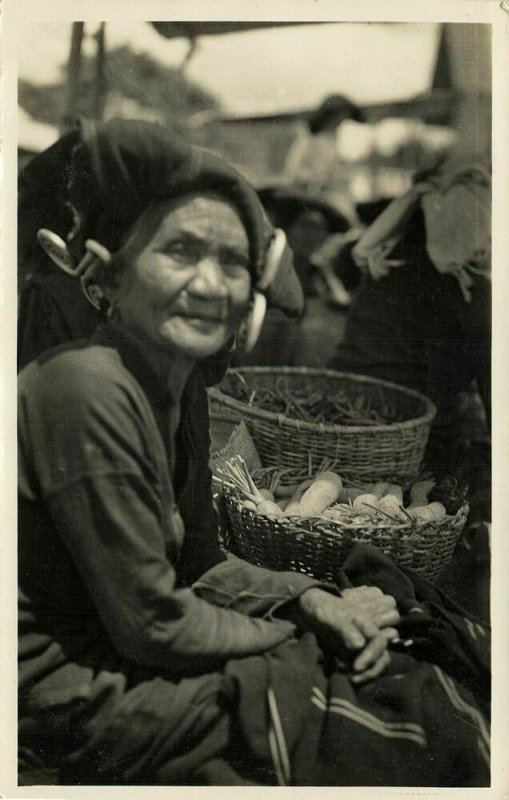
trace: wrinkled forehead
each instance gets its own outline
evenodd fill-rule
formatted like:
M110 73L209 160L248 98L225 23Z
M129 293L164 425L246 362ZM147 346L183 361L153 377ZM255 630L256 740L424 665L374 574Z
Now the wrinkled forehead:
M214 192L193 192L175 198L152 201L133 226L123 248L140 251L153 244L160 244L172 237L180 234L186 237L212 241L225 247L237 249L247 257L249 252L249 240L241 218L235 206L219 194Z

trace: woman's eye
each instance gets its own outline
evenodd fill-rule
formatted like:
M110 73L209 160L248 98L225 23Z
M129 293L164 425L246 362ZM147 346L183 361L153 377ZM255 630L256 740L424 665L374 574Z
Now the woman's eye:
M221 266L228 275L236 275L248 270L248 260L242 256L234 254L224 254L221 258Z
M187 242L176 241L169 244L164 248L164 254L174 259L183 263L195 263L199 258L198 248Z

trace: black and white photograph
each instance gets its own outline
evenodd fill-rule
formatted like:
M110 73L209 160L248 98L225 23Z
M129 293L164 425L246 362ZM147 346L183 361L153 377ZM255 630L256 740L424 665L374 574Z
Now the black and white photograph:
M267 3L93 2L6 2L3 8L2 199L2 305L13 317L2 321L2 378L6 388L1 460L6 573L2 594L7 654L0 793L6 798L133 797L170 787L173 796L227 786L267 790L296 786L341 797L509 797L502 727L508 728L507 520L500 480L508 445L500 380L508 366L502 307L509 294L506 250L508 105L499 50L509 46L509 6L490 0L440 0L422 3L283 2L279 11Z

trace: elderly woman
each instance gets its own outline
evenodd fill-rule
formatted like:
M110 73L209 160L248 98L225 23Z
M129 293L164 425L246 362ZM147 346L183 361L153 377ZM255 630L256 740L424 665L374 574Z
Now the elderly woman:
M251 187L226 164L149 124L114 122L78 133L66 184L76 223L66 245L46 231L40 238L59 265L76 274L105 319L91 339L49 350L22 370L19 380L19 681L20 783L107 784L302 784L483 785L487 783L486 726L473 695L482 699L486 667L480 642L488 636L425 584L414 583L375 551L354 555L333 587L296 573L273 573L226 556L219 548L208 467L208 420L203 365L237 338L252 335L254 298L262 294L269 305L296 314L303 300L290 262L282 251ZM419 637L423 649L412 656L397 652L397 626ZM430 647L442 654L442 667L425 663Z

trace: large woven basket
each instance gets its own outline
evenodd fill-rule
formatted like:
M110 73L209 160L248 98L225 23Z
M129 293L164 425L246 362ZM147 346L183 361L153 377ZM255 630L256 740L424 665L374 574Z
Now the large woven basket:
M230 370L220 386L209 389L209 401L211 417L217 419L244 420L253 439L264 465L310 473L317 470L326 458L340 474L376 479L391 476L398 478L416 477L421 467L432 421L436 412L434 405L420 393L395 384L365 376L320 369L283 367L248 367ZM388 405L397 410L397 417L403 421L377 425L340 425L308 422L258 408L252 403L234 398L234 384L241 379L253 394L259 389L272 388L283 379L287 390L309 388L309 392L341 389L353 399L362 395L382 411Z
M431 580L435 580L451 558L466 521L469 509L465 502L456 512L434 522L373 525L344 525L322 517L313 519L275 518L259 515L245 507L235 494L215 479L216 486L226 506L228 525L225 534L225 545L230 551L253 564L277 571L297 571L321 580L334 581L350 550L357 544L369 544L377 547L399 565L409 568Z

